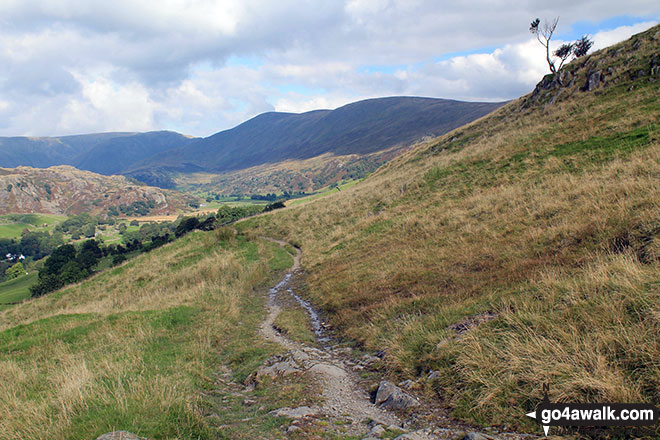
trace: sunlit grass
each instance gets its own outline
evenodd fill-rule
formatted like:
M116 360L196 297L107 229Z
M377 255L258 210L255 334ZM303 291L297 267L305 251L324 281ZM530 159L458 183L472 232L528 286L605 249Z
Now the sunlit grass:
M254 291L275 281L292 261L289 253L275 244L238 237L221 243L214 233L196 232L81 283L0 312L0 411L0 439L89 439L110 431L123 429L151 438L165 439L186 438L221 438L231 432L234 438L272 437L269 430L277 430L280 423L267 413L279 405L284 406L301 397L296 389L291 388L286 396L280 394L281 386L260 389L260 410L251 409L251 416L260 422L252 426L233 419L236 414L248 415L239 398L229 405L218 397L233 391L215 380L218 373L229 368L236 380L242 380L277 349L262 340L256 330L264 315L264 295ZM214 411L219 417L207 418ZM209 395L203 390L215 390Z
M432 368L442 377L426 390L453 407L457 416L477 423L502 423L522 429L537 429L520 416L538 404L544 382L550 383L552 400L652 402L660 401L660 335L657 328L660 304L657 276L660 266L660 142L658 131L660 91L656 83L619 70L617 80L593 93L579 91L587 69L607 65L612 48L583 61L589 65L576 73L578 80L552 106L530 101L529 95L505 106L490 115L425 144L385 165L369 178L347 189L304 204L242 222L239 229L281 237L302 246L311 300L324 310L338 332L372 350L384 350L388 369L403 377L423 377ZM497 316L459 338L448 326L486 311ZM643 67L656 46L645 44L630 58Z

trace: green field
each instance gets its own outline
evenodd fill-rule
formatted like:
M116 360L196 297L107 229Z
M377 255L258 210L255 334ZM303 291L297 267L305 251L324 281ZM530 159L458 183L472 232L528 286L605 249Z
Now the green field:
M121 223L118 223L114 226L107 225L105 231L99 230L97 228L97 232L100 232L99 236L105 244L118 244L122 243L122 239L123 237L116 228ZM127 223L129 222L125 222L127 227L126 233L138 231L141 228L138 226L132 226ZM87 238L81 238L80 242L87 240Z
M0 283L0 310L4 309L10 304L22 301L22 300L30 297L29 287L36 283L38 276L38 272L34 271L28 275Z
M0 217L0 238L13 238L20 237L23 230L27 228L33 231L48 231L58 224L65 220L66 216L46 214L7 214Z
M343 182L336 187L328 187L323 189L318 192L302 198L291 200L287 202L287 206L294 206L300 204L323 197L333 193L340 192L340 191L351 187L357 184L361 180L352 180Z
M210 202L204 202L200 204L199 209L203 211L208 210L216 210L223 206L228 206L233 207L237 206L254 205L265 205L271 202L260 200L254 200L241 198L239 199L235 197L223 197L219 200L214 200ZM203 198L206 196L199 196Z

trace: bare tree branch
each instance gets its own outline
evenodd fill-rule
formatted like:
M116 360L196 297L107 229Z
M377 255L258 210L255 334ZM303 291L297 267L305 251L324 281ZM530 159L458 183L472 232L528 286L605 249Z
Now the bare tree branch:
M540 18L537 18L531 22L529 29L531 33L535 35L540 44L546 49L546 60L550 70L561 86L560 72L565 62L573 56L578 57L585 55L594 43L586 35L576 42L572 43L566 43L561 46L551 54L550 47L550 42L558 24L559 17L557 17L549 22L544 20L542 24ZM554 58L558 58L559 64L557 68Z

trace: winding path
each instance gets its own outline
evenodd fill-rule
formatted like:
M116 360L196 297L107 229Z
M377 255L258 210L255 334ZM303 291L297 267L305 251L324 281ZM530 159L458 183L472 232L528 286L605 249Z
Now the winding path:
M274 322L282 309L278 301L278 295L290 295L307 309L312 324L319 324L318 317L310 305L297 296L293 290L291 279L300 274L302 252L296 247L293 265L280 282L271 289L268 302L269 312L267 317L260 326L260 332L263 337L284 347L288 351L284 358L289 359L289 365L295 364L297 371L309 371L321 386L322 403L312 411L316 414L336 420L350 420L349 430L342 429L342 434L367 435L367 438L382 437L373 429L380 429L381 435L385 427L397 429L402 426L402 420L395 414L373 404L368 393L359 386L357 378L351 367L345 361L345 353L329 344L318 348L289 339L274 327ZM465 431L472 431L474 428L450 418L445 410L441 408L440 412L433 411L436 428L427 427L408 433L400 437L409 440L449 439L457 438L491 440L525 440L539 438L535 435L510 432L501 432L492 435L474 432L467 436ZM423 411L409 415L413 418L405 421L405 425L419 416L429 415L428 411ZM283 247L288 244L284 241L262 237ZM315 327L318 341L323 342L322 331ZM371 421L367 426L366 421Z
M400 425L400 420L393 414L385 411L372 404L368 394L358 386L353 372L331 348L317 348L291 340L276 330L273 324L281 310L276 299L277 294L290 289L289 284L292 277L300 268L301 252L298 248L294 248L296 252L294 259L294 265L279 283L271 289L270 296L268 303L269 313L265 321L261 324L260 332L266 339L278 343L288 351L293 359L314 375L322 386L323 402L319 409L325 415L332 417L341 417L350 419L356 429L361 425L363 431L365 420L372 420L385 425ZM282 246L288 244L282 241L269 238L265 238Z

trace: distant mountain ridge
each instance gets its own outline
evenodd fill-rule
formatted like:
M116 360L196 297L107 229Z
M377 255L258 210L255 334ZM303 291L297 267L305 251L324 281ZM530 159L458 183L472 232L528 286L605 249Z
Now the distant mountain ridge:
M173 177L178 174L203 173L221 174L291 160L304 160L329 154L335 156L355 155L362 157L399 147L405 147L423 138L441 135L487 114L505 103L464 102L444 99L416 97L389 97L370 99L349 104L334 110L317 110L299 114L271 112L259 115L231 129L220 132L206 138L192 138L170 131L139 133L107 133L46 138L0 137L0 166L8 167L27 166L42 168L59 165L68 165L106 175L124 174L149 184L166 188L176 186Z
M0 137L0 166L11 168L22 166L41 168L62 165L69 165L80 169L107 175L120 174L139 161L167 150L186 145L192 138L170 131L153 131L155 132L138 133L122 132L89 134L54 137Z
M148 158L131 171L148 168L166 168L170 170L220 172L233 171L263 164L280 162L289 159L306 159L329 153L337 155L358 154L363 155L387 149L397 145L406 145L425 137L443 134L493 111L504 103L476 103L432 98L412 97L390 97L370 99L349 104L334 110L317 110L299 114L270 112L259 115L231 129L220 132L206 138L196 139L184 147L168 151L156 157Z

